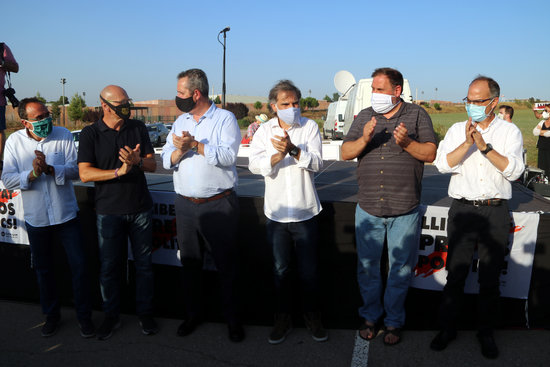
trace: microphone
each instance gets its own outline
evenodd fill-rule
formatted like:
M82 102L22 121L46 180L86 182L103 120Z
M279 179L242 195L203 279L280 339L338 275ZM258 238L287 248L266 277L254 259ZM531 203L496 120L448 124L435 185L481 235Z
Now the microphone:
M230 31L230 27L228 27L224 28L221 32L220 30L220 33L224 33L228 31Z

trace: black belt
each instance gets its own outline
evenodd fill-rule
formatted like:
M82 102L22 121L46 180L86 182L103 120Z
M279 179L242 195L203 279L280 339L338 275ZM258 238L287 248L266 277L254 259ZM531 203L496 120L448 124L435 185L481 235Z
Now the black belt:
M475 206L499 206L503 204L503 203L507 201L506 199L502 199L496 198L480 200L469 200L462 198L460 199L454 199L462 203Z
M233 192L233 189L228 189L226 190L213 196L206 198L199 198L189 197L181 195L183 198L196 204L200 204L213 201L220 199L229 195Z

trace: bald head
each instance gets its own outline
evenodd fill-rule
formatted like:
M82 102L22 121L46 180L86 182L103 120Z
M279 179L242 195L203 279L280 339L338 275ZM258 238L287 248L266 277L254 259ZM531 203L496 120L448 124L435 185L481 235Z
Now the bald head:
M115 102L128 100L129 98L126 92L122 87L115 85L108 85L101 91L100 96L104 99L110 102L114 101Z

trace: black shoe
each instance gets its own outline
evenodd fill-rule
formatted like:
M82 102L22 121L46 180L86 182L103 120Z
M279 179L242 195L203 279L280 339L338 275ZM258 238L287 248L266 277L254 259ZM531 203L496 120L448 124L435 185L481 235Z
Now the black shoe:
M321 314L318 312L309 312L304 314L305 325L310 332L314 340L318 342L323 342L328 340L328 333L323 326L321 319Z
M117 315L116 317L112 316L106 316L103 322L96 332L97 338L100 340L105 340L109 339L112 335L113 331L121 327L121 322L119 317Z
M456 331L452 330L441 330L432 341L430 345L430 349L437 351L441 351L445 349L448 345L449 343L455 339L457 335Z
M139 317L139 322L142 329L143 334L148 335L152 335L157 333L159 329L158 328L157 324L152 316L153 315L142 315L140 316Z
M478 333L477 336L481 346L481 351L483 356L490 359L495 359L499 356L499 352L492 334L482 333Z
M290 314L283 313L275 315L275 319L274 326L267 341L271 344L278 344L284 341L286 337L292 330L292 323Z
M233 342L240 342L244 340L245 336L244 330L241 324L237 323L233 324L229 323L231 324L228 324L228 331L229 339Z
M41 330L41 335L44 337L49 337L55 335L59 329L60 323L60 317L57 317L47 316L46 320Z
M180 336L186 336L192 333L200 323L200 322L199 318L195 316L196 317L189 317L181 323L179 327L178 326L177 335Z
M92 321L91 319L87 319L79 321L80 331L80 335L84 338L90 338L95 336L95 326Z

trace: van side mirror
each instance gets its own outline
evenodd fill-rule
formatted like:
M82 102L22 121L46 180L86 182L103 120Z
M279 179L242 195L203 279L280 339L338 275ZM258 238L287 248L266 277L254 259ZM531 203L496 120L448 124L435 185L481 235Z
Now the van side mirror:
M344 122L344 118L342 114L338 114L338 121L340 122Z

